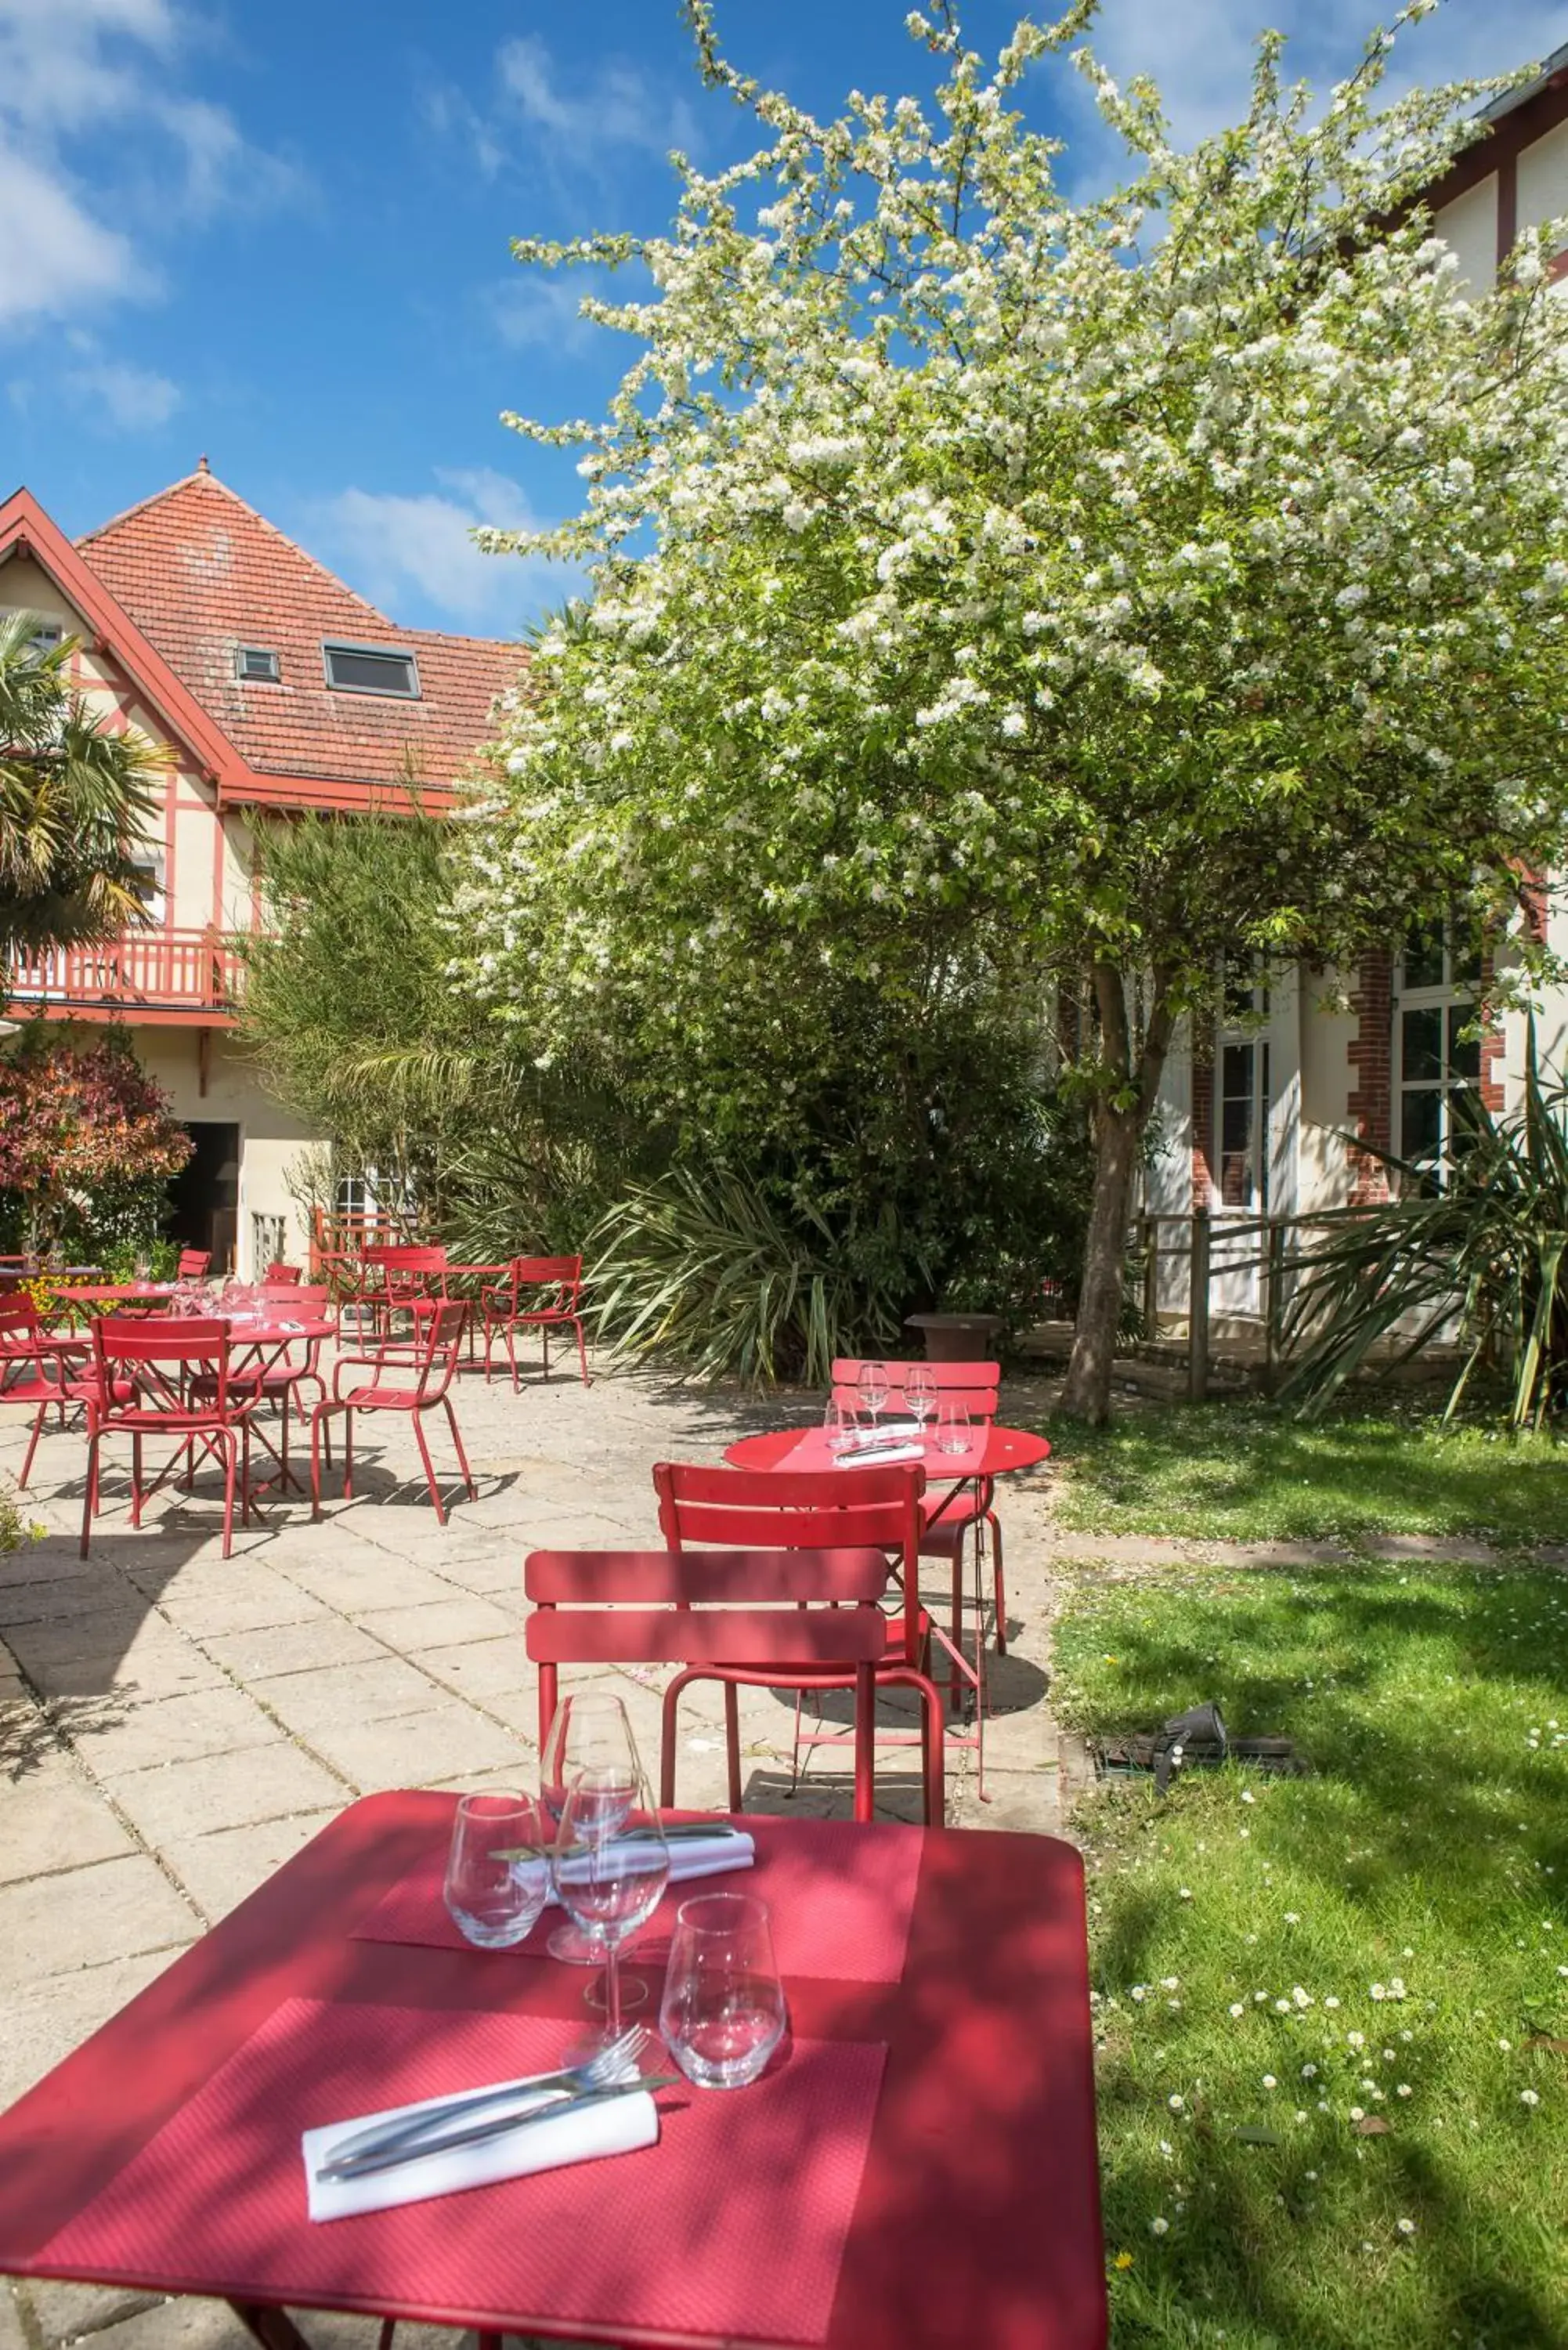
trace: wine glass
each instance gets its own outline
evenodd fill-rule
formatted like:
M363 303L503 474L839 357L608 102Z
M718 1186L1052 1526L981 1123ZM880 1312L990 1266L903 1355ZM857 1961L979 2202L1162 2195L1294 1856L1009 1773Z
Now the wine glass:
M826 1404L824 1419L827 1449L831 1454L839 1455L852 1449L857 1432L857 1417L854 1408L835 1398Z
M888 1391L888 1376L886 1364L879 1361L862 1362L857 1377L857 1389L861 1399L870 1415L874 1432L877 1426L879 1413L887 1402Z
M970 1413L964 1403L955 1397L944 1397L939 1403L936 1442L939 1451L947 1455L961 1455L969 1451L971 1440Z
M458 1803L443 1887L445 1906L466 1939L481 1948L505 1948L520 1942L531 1929L549 1897L554 1823L538 1801L517 1794L499 1793L464 1795Z
M689 1899L679 1908L660 2015L660 2030L680 2070L698 2087L726 2088L746 2085L761 2075L783 2035L786 2020L784 1998L774 1955L767 1907L754 1897L722 1894Z
M926 1426L935 1419L938 1404L938 1388L935 1374L928 1365L917 1364L906 1374L904 1391L906 1407L916 1423L916 1433L923 1438Z
M565 1695L557 1704L541 1756L541 1797L556 1826L560 1823L569 1786L579 1773L590 1767L618 1773L624 1798L618 1825L623 1825L632 1808L642 1775L639 1757L624 1702L611 1692L591 1690ZM566 1963L597 1966L602 1953L597 1946L570 1924L557 1929L548 1940L550 1955Z
M604 2027L587 2036L565 2061L578 2062L618 2039L622 2029L619 1950L653 1913L670 1880L670 1857L663 1829L639 1774L635 1795L643 1818L631 1825L624 1800L625 1775L619 1763L592 1766L576 1773L566 1794L556 1842L554 1880L558 1898L593 1950L604 1959Z

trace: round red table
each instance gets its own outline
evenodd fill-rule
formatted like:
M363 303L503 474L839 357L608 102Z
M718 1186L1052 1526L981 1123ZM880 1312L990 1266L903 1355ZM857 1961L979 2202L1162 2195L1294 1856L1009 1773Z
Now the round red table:
M962 1452L940 1451L933 1435L919 1439L927 1473L936 1480L966 1482L1033 1468L1050 1456L1050 1441L1033 1432L993 1424L973 1431ZM877 1466L897 1458L890 1451L842 1454L829 1451L826 1428L819 1424L805 1428L774 1431L741 1439L726 1448L723 1458L730 1465L763 1470L812 1471L844 1466ZM918 1440L909 1430L910 1447Z

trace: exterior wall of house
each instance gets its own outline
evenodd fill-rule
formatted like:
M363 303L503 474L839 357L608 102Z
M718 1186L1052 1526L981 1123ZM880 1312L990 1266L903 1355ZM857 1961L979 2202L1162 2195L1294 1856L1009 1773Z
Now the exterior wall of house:
M244 815L218 808L216 792L181 747L169 742L165 730L87 622L35 559L18 553L0 566L0 608L31 608L83 641L72 665L75 681L91 706L131 723L168 751L169 764L159 812L143 838L146 849L158 858L159 891L152 903L155 926L187 933L248 931L253 920L254 837ZM241 1055L221 1014L207 1027L196 1011L167 1024L139 1023L132 1010L125 1023L139 1060L171 1097L174 1116L188 1125L233 1124L239 1131L234 1270L244 1278L264 1269L258 1240L269 1256L279 1228L291 1262L306 1263L307 1221L289 1188L314 1138L265 1094ZM103 1019L102 1008L82 1007L90 1018Z
M1434 213L1434 228L1458 256L1461 276L1467 284L1484 290L1495 278L1498 252L1499 175L1493 173Z

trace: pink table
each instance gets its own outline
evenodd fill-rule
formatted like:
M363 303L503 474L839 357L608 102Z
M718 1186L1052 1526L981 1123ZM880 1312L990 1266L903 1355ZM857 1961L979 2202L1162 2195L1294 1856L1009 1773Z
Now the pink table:
M776 2076L733 2095L667 2092L660 2144L639 2153L327 2226L306 2219L300 2127L375 2108L387 2084L429 2078L428 2095L533 2061L581 2017L583 1975L544 1958L366 1938L358 1931L396 1883L430 1867L450 1831L452 1795L390 1794L358 1802L0 2120L0 2272L225 2298L269 2350L301 2350L286 2308L338 2308L479 2330L483 2350L506 2334L687 2350L1102 2350L1106 2331L1082 1866L1074 1849L1053 1837L756 1818L758 1891L783 1856L793 1904L905 1883L903 1948L859 1971L852 1937L836 1944L838 1972L786 1972L792 2051Z

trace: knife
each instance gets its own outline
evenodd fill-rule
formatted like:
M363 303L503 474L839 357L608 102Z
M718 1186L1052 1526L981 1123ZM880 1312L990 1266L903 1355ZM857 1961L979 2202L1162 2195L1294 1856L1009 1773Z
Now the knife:
M682 2075L648 2075L604 2089L557 2095L532 2105L521 2113L514 2112L422 2136L406 2133L386 2147L332 2159L318 2168L316 2175L319 2183L337 2183L369 2176L439 2153L485 2141L535 2123L611 2102L622 2096L677 2085Z

